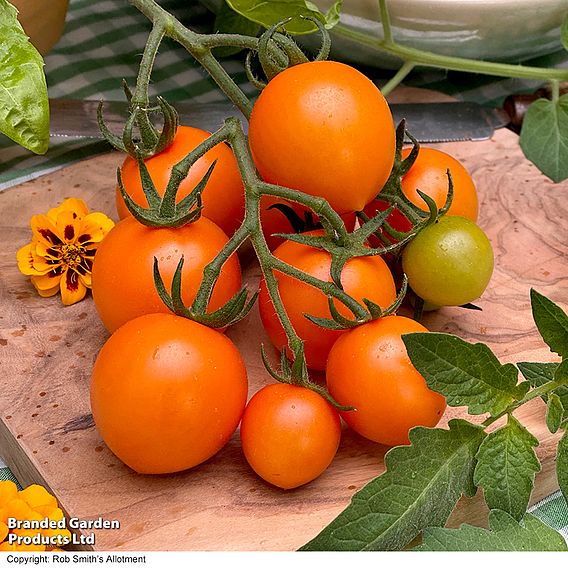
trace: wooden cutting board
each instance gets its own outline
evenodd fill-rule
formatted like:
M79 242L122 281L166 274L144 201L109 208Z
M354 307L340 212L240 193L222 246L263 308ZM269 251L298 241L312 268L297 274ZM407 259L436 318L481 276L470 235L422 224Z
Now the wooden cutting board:
M46 211L71 195L85 199L92 210L100 210L114 217L114 178L120 155L109 154L86 161L0 193L0 419L0 453L23 485L35 482L45 485L56 495L68 515L85 519L101 517L120 520L121 529L96 531L96 550L294 550L314 536L348 504L353 493L383 470L384 448L345 430L337 457L326 473L306 487L286 492L271 487L255 476L242 456L237 436L218 454L203 465L177 475L139 476L118 461L103 443L92 422L88 397L90 373L96 354L107 337L90 297L75 306L62 307L59 297L40 299L27 279L17 271L15 251L30 240L29 219L32 214ZM503 361L551 361L556 360L534 330L530 313L529 290L532 286L564 307L568 306L568 275L566 223L568 183L555 185L543 177L521 154L515 134L499 130L492 140L438 145L461 160L472 173L481 194L481 224L493 243L497 265L491 284L479 303L482 313L450 307L427 315L424 323L432 330L451 332L466 339L488 343ZM554 440L543 424L543 403L536 401L516 413L539 439L543 471L537 478L533 502L558 488L554 473ZM256 310L248 319L227 332L240 349L248 365L251 393L270 381L259 358L259 341L267 341ZM482 522L484 511L480 497L460 501L451 522ZM252 264L246 269L249 282L258 279L257 269ZM443 420L463 413L452 408Z

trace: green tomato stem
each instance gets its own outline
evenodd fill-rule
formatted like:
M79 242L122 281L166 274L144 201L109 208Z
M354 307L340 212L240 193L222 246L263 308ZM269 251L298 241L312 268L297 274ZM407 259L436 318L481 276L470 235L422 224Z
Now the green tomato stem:
M415 63L411 61L406 61L400 68L397 72L381 89L382 94L386 97L393 91L395 87L399 85L414 68L415 67Z

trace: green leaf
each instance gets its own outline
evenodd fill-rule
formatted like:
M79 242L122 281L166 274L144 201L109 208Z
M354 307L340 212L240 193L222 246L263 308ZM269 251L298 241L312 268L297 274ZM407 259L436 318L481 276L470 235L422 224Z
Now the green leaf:
M20 145L38 154L46 153L49 141L49 106L42 57L29 41L17 19L17 10L6 0L0 0L0 82L0 131Z
M386 471L354 495L351 504L317 536L301 548L301 550L335 550L339 551L374 550L397 550L403 548L424 528L430 526L443 526L462 493L473 495L475 491L472 478L475 464L475 455L485 435L482 428L462 420L450 420L449 430L418 427L410 431L411 445L393 448L385 456Z
M565 14L561 28L561 39L564 49L568 50L568 13Z
M568 503L568 431L565 432L558 445L557 450L556 462L557 478L562 493L567 503Z
M490 509L499 509L506 512L519 521L526 512L528 503L532 492L535 474L540 470L540 464L532 448L538 446L538 440L527 431L525 427L510 414L507 424L501 428L487 435L482 444L476 457L478 463L475 469L474 478L474 483L483 488L486 502Z
M216 33L231 33L255 37L261 29L259 24L244 17L230 8L228 4L222 2L219 9L216 14L214 28ZM213 50L214 55L220 58L233 56L243 50L238 47L227 47L218 47Z
M564 413L564 408L562 404L561 400L557 394L553 392L549 395L548 400L547 410L546 417L546 423L548 428L551 433L556 433L560 427Z
M424 531L423 544L413 549L423 551L566 551L568 548L562 536L556 531L532 515L526 514L520 524L503 511L493 510L489 513L489 530L464 524L457 529L437 528L429 528Z
M532 103L527 110L524 118L520 136L520 145L526 157L531 161L547 176L554 182L560 182L568 177L568 95L562 95L556 102L542 98Z
M438 333L411 333L402 336L413 365L425 379L430 388L446 397L449 406L468 406L469 413L475 415L489 412L493 415L501 413L516 399L522 398L524 387L517 385L518 371L512 364L502 365L488 347L483 344L471 344L453 335Z
M534 387L538 387L555 379L556 374L560 367L560 363L543 363L521 362L517 364L519 369L528 382ZM568 386L560 386L554 391L558 396L564 409L563 419L568 418ZM548 396L545 395L541 398L548 403Z
M284 26L287 32L294 34L305 34L317 31L317 26L312 22L303 18L314 18L322 22L327 29L331 29L339 20L339 15L341 8L342 0L336 0L326 14L322 14L316 5L305 0L273 0L269 2L262 0L226 0L228 5L242 16L267 28L289 17L294 18Z
M533 317L537 327L542 337L552 351L564 358L568 357L568 316L560 307L546 297L531 289L531 304Z

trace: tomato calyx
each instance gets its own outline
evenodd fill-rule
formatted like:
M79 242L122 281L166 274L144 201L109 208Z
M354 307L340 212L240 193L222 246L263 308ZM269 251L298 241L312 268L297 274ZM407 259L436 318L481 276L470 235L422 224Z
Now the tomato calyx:
M97 111L97 121L103 137L115 148L130 155L135 159L138 155L147 158L159 153L168 147L174 139L179 123L179 116L175 108L160 96L155 97L158 104L151 106L147 98L143 101L133 102L132 94L127 84L123 80L123 89L130 106L130 113L123 129L121 137L111 131L104 122L103 109L104 102L100 101ZM162 127L160 131L155 125L152 116L157 114L161 114ZM138 127L139 137L134 136L134 126Z
M194 304L188 308L183 302L181 288L184 257L182 256L176 268L172 281L171 289L169 294L160 273L158 261L154 256L153 272L155 285L159 296L164 303L174 314L197 322L212 328L225 328L243 319L249 312L256 301L259 291L255 292L248 300L248 291L245 286L222 306L216 310L208 313L202 308Z

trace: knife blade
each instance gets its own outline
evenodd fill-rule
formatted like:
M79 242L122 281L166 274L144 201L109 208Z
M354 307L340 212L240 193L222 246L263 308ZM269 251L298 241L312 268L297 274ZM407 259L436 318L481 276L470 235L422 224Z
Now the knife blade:
M511 120L505 110L489 108L472 102L445 102L443 103L399 103L390 105L395 124L406 118L407 129L419 142L428 143L486 139L491 137L495 129L507 126ZM103 139L97 121L98 100L50 99L50 134L59 137ZM228 102L204 103L179 102L174 105L180 116L181 123L212 131L220 127L228 116L240 117L246 130L247 122L237 108ZM106 101L103 106L103 118L110 130L120 134L128 115L128 103L120 101Z

